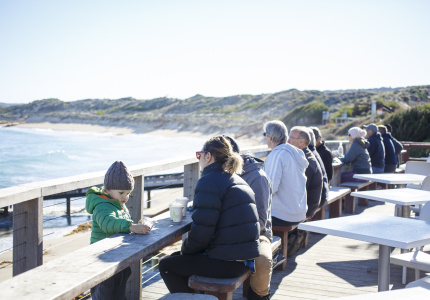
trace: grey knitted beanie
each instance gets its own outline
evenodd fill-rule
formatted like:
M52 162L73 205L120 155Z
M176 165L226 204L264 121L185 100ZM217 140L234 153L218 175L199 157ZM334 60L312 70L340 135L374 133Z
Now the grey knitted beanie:
M104 186L106 189L121 190L133 190L134 186L134 178L128 170L123 161L117 161L112 164L108 170L105 175L104 182Z

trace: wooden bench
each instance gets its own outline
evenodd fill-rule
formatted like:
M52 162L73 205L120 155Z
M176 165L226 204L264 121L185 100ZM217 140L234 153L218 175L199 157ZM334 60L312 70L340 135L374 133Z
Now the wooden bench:
M342 187L346 187L350 188L352 192L355 192L363 189L368 190L369 190L371 186L375 186L376 189L376 183L375 183L371 181L367 181L365 182L344 182L339 185ZM348 195L345 199L345 205L344 207L345 213L350 214L354 214L355 212L355 208L356 200L354 196ZM363 206L368 206L368 199L360 198L358 200L358 205Z
M342 213L342 200L350 195L351 189L346 187L338 187L330 187L327 201L325 205L319 208L312 218L311 221L325 219L325 207L329 205L329 218L341 217Z
M332 218L336 217L340 217L342 212L342 199L349 195L351 190L349 188L341 187L331 187L329 191L329 196L325 205L319 208L311 219L312 221L325 219L325 214L326 206L329 206L329 217ZM288 233L293 230L298 226L296 225L294 226L272 226L273 235L281 237L282 251L283 256L287 259L288 245ZM278 264L276 269L280 270L284 270L287 264L287 260L286 260L280 264ZM303 248L307 247L308 242L308 238L307 236ZM309 220L306 218L305 222Z
M129 266L134 270L138 280L127 284L128 288L136 288L127 298L132 299L142 294L141 259L153 253L169 244L171 240L186 233L190 230L192 221L191 215L187 214L180 223L174 223L170 220L169 212L154 218L157 222L149 235L129 234L117 234L55 259L35 268L1 282L0 287L2 299L18 299L22 300L47 299L71 299L84 292Z
M422 278L418 280L412 282L406 285L406 288L420 287L424 288L428 290L430 290L430 276L428 276L423 278Z
M246 297L248 290L250 286L250 276L253 272L249 271L239 277L222 279L218 278L214 278L192 275L189 279L188 283L189 287L194 289L198 291L202 291L206 294L216 296L220 300L231 300L233 297L233 293L243 282L243 296ZM272 242L272 255L280 248L281 244L281 238L277 236L274 236Z
M272 229L273 235L281 238L282 256L283 254L284 259L276 265L274 269L280 270L284 270L286 268L287 264L288 243L288 233L293 230L297 228L298 224L293 226L272 226ZM307 246L307 241L305 243Z

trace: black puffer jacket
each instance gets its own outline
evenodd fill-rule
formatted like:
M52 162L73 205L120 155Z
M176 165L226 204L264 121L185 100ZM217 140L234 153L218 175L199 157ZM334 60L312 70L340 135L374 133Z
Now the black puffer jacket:
M194 210L192 217L193 221L191 227L188 237L184 242L181 250L182 254L195 254L205 252L209 257L224 260L245 260L255 258L259 256L259 226L258 215L255 203L254 194L251 188L247 185L245 181L236 174L232 175L222 171L221 164L217 163L213 163L205 168L202 173L202 176L197 183L193 202Z

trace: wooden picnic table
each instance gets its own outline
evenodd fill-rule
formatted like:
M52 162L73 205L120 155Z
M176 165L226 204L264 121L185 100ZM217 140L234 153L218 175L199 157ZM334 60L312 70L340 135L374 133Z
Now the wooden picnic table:
M378 291L385 291L389 290L390 276L390 247L394 247L402 249L408 249L423 246L430 243L430 222L426 222L421 220L415 220L408 218L401 218L393 216L389 216L373 214L367 214L365 215L358 215L301 223L299 224L298 228L304 230L364 241L377 244L379 245L378 289Z
M410 206L424 204L430 200L430 191L423 190L410 188L399 188L397 189L384 189L378 190L362 191L352 192L351 196L369 199L372 200L391 203L398 205L402 207L400 214L395 213L395 215L405 217L410 217Z
M140 264L140 260L163 247L190 230L192 220L191 213L187 212L181 223L175 223L170 220L170 213L166 212L154 218L156 222L152 230L148 235L130 234L117 234L68 254L0 283L0 287L2 299L18 299L23 300L46 299L71 299L101 282L127 267L136 263ZM140 282L136 282L136 288L139 288L141 295L141 278Z

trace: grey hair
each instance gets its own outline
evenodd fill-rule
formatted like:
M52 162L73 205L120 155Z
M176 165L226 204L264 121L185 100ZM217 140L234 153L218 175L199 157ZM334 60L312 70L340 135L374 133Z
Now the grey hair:
M312 129L315 136L315 140L321 137L322 137L322 135L318 127L309 127Z
M291 127L291 131L296 131L298 132L300 137L304 139L305 141L306 146L308 146L310 144L311 138L308 130L307 127L303 126L296 126L292 128Z
M264 130L266 134L270 135L273 141L274 142L279 144L284 143L284 145L287 141L288 137L288 130L286 126L282 121L276 120L271 120L273 121L266 122L263 127Z
M315 147L316 141L316 140L313 129L311 127L307 127L309 133L310 139L309 147L310 146Z

